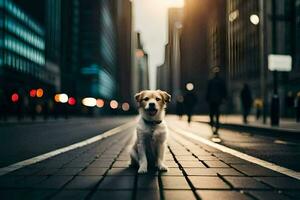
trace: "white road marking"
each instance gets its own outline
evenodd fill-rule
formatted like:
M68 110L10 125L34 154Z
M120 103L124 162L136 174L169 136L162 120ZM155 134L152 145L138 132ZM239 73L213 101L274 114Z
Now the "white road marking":
M133 121L129 122L117 127L107 131L101 134L85 140L56 150L37 156L17 163L10 165L6 167L0 168L0 176L4 175L11 172L26 166L39 162L57 155L85 146L116 134L131 127L136 123L134 119Z
M176 128L172 127L172 126L169 122L169 128L176 133L177 133L181 135L198 141L204 144L208 145L221 151L232 155L240 158L247 161L261 166L272 170L286 175L294 178L300 180L300 172L297 172L293 170L283 167L277 165L273 163L257 158L246 154L227 147L213 142L188 131L186 131L176 126Z

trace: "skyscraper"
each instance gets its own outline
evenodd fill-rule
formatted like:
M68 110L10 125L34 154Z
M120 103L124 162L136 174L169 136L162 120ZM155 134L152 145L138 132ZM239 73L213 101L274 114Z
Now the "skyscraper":
M140 33L136 32L134 36L133 43L134 44L133 49L134 53L133 56L133 60L132 79L132 89L133 93L136 93L142 90L149 89L149 85L148 64L148 56L146 52L144 51L141 39L141 37Z
M181 56L180 43L182 28L183 12L183 8L168 8L168 43L165 47L165 58L164 63L160 66L158 66L157 73L157 88L164 90L170 93L174 99L182 93L181 85L180 81L181 75ZM174 110L175 106L175 101L172 101L169 107L169 111Z
M186 0L185 2L183 23L182 27L181 42L180 46L181 48L181 78L180 76L181 83L180 85L183 92L184 92L187 83L192 83L194 86L194 91L198 97L198 104L196 112L207 112L207 108L205 100L205 93L207 81L209 77L209 70L210 66L209 57L209 49L208 30L209 32L208 23L208 19L210 18L211 10L210 6L211 0Z
M117 75L118 95L120 98L119 100L122 102L128 102L132 104L133 95L132 88L132 76L133 76L131 72L132 68L132 49L131 45L132 41L132 2L129 0L116 0L117 4L117 22L118 44L118 61L117 67L118 65Z
M115 16L116 11L115 2L107 0L91 1L76 0L74 1L67 1L63 2L63 12L62 36L63 45L62 49L63 53L62 76L64 80L62 83L62 88L71 92L80 97L89 96L98 97L106 99L111 99L116 97L117 89L116 83L117 69L117 34Z
M17 4L10 0L6 0L4 1L0 1L0 24L1 28L0 33L0 49L1 54L0 61L1 69L0 71L1 89L9 93L13 91L20 91L24 96L28 96L29 90L33 88L43 87L47 92L54 91L59 87L59 67L45 67L46 60L45 57L45 31L43 27L31 17Z

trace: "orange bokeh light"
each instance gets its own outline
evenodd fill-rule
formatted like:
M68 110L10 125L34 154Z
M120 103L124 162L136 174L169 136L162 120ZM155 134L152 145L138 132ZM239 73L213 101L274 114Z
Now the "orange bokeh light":
M36 96L40 98L41 97L43 96L44 92L42 88L40 88L36 90Z
M96 105L98 108L102 108L103 107L105 103L103 99L97 99L96 101Z
M55 103L56 101L57 103L60 102L59 96L61 95L57 94L54 96Z

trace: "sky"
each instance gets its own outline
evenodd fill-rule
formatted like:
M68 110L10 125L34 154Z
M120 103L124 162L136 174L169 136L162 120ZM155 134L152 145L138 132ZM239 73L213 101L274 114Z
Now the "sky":
M134 15L134 27L135 31L139 31L141 33L141 37L143 44L144 50L148 53L149 57L149 69L150 89L155 89L156 85L156 68L164 62L164 47L167 42L167 12L168 8L173 7L182 7L184 3L184 0L133 0L134 5L133 9Z

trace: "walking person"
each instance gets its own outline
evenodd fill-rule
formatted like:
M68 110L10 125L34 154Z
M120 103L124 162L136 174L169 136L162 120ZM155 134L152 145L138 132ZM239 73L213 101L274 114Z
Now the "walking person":
M186 88L187 90L183 98L184 100L184 108L186 115L187 113L188 119L188 123L190 123L194 110L195 107L197 102L197 97L195 93L193 91L194 87L192 86L191 88L191 84L193 83L188 83Z
M243 121L246 125L248 122L248 120L247 119L249 114L251 110L252 104L253 103L252 94L248 84L246 83L245 83L242 90L240 95L242 107L243 115Z
M219 74L220 70L218 67L214 67L212 70L214 77L208 81L206 93L206 101L208 102L209 106L210 124L212 128L213 132L213 134L218 134L218 130L220 126L219 123L220 110L220 106L223 102L225 99L227 95L227 91L226 87L225 82L220 76Z

